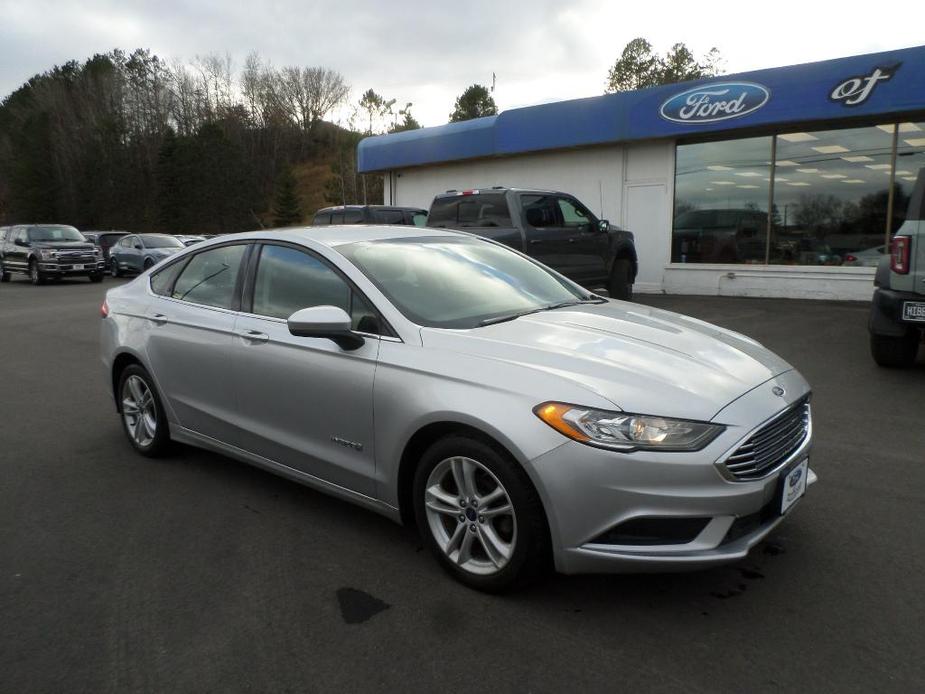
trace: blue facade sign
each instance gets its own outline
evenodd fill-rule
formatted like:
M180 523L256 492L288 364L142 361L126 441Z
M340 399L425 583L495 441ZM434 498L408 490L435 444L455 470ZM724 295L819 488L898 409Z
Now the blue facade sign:
M833 122L843 118L867 117L881 122L925 118L925 46L752 72L686 83L515 109L488 118L363 139L358 147L358 171L363 172L383 171L443 162L650 139L687 137L697 134L734 133L738 128L779 130L791 123Z
M660 107L659 112L662 118L673 122L693 124L716 122L745 116L761 108L768 100L770 96L769 90L761 84L745 82L722 82L706 84L691 88L666 100Z

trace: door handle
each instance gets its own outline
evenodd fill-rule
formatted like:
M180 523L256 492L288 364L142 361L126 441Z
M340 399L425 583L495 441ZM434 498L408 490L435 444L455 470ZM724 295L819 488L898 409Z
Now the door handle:
M239 335L246 340L257 343L267 342L269 339L269 335L258 331L250 330L243 330L238 332Z
M157 325L163 325L167 323L169 319L166 315L158 313L154 313L147 318Z
M574 243L576 242L576 238L572 237L568 239L568 243Z
M544 240L538 239L533 239L529 240L530 245L535 245L542 244Z

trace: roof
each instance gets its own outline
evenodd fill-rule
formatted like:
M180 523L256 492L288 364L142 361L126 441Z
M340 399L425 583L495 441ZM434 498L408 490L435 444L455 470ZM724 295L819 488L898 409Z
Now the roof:
M350 243L411 238L444 237L469 237L467 233L404 225L329 225L314 227L298 227L284 228L235 234L236 238L247 240L272 239L298 242L308 239L329 247L334 247Z
M860 117L896 119L905 115L925 115L925 46L762 70L633 91L508 110L496 116L367 138L359 142L357 154L358 171L365 173L468 159L641 140L706 135L746 129L771 128L789 123L830 122L834 120ZM729 110L685 117L680 111L694 108L706 90L706 109L719 103Z
M390 210L411 211L421 211L422 208L411 206L390 205L380 204L350 204L346 205L340 205L324 207L317 210L315 214L323 212L352 209Z

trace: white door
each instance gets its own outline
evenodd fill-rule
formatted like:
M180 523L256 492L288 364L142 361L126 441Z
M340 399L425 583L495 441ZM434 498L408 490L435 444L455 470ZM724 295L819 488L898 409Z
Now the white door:
M662 288L664 267L670 260L670 234L668 210L670 206L666 187L663 183L649 184L627 185L625 188L624 227L635 234L635 243L639 265L635 286L640 291L656 291Z

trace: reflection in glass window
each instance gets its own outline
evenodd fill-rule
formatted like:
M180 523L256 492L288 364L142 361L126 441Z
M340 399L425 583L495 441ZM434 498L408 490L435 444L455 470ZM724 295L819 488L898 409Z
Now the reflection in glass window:
M760 137L728 141L681 145L677 146L672 261L680 263L765 263L772 137Z
M282 318L287 318L297 311L305 308L324 305L336 306L350 312L349 301L350 289L344 280L331 268L315 257L292 248L277 246L264 246L260 256L255 281L253 303L253 314Z
M769 261L773 264L809 265L841 265L848 256L864 258L884 245L892 159L893 124L838 130L786 133L778 135Z
M183 269L173 289L172 298L205 305L230 309L235 305L234 292L242 258L246 249L245 245L231 245L207 250L194 255Z

